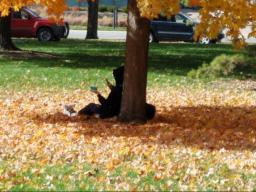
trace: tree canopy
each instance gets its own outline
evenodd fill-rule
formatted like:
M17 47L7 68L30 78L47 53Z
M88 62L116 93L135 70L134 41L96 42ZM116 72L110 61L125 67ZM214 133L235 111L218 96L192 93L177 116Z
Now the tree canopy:
M158 13L162 13L167 16L170 16L178 12L179 10L180 4L180 0L160 0L162 1L156 0L137 0L137 4L140 11L142 17L147 17L145 18L151 19L156 17L160 14Z
M0 0L0 5L1 3L0 10L0 16L6 16L9 14L9 10L12 9L13 9L16 11L20 9L21 7L35 4L40 5L47 7L47 11L48 15L56 18L60 18L66 8L65 0Z
M242 36L241 30L250 24L252 25L251 31L248 37L256 36L256 2L253 0L231 0L233 1L227 0L204 0L200 2L202 8L200 11L200 23L197 25L196 30L195 38L199 38L205 36L212 38L216 37L220 29L226 29L227 31L226 35L231 37L234 46L237 48L244 46L246 37Z

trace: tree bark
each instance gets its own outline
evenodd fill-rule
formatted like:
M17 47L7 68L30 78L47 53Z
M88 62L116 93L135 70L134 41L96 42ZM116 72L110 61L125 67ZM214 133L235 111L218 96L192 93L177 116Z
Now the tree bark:
M0 49L5 50L18 50L18 49L13 43L11 37L11 16L9 13L9 15L4 17L0 17Z
M123 93L122 98L121 110L119 116L119 120L127 122L145 122L146 120L145 106L146 102L147 69L148 56L149 34L149 20L141 17L137 6L136 0L128 0L128 26L126 40L125 68L124 77Z
M98 25L98 12L99 0L93 0L95 1L89 0L88 1L88 15L87 32L86 39L98 39L98 33L97 35Z

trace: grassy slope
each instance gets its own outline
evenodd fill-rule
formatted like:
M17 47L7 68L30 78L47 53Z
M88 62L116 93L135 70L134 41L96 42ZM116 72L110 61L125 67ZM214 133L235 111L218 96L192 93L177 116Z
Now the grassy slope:
M111 70L124 62L124 43L120 42L87 41L71 40L63 40L60 42L40 43L35 40L16 40L15 42L21 49L48 52L54 54L58 58L11 58L0 55L0 86L3 88L16 88L35 87L46 88L46 87L71 89L84 88L91 85L95 85L100 87L104 85L104 78L112 78ZM207 47L196 44L151 44L149 56L149 74L148 78L150 86L154 85L159 86L161 85L168 86L179 84L190 84L195 82L186 77L187 72L199 66L204 62L210 62L216 56L224 53L229 54L235 54L230 45L214 45Z

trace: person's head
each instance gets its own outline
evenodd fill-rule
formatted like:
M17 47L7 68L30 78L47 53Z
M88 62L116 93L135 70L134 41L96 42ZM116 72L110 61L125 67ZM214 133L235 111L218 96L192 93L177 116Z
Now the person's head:
M124 70L124 66L120 66L122 67L119 67L113 70L113 75L115 79L116 83L116 85L122 85L123 84Z

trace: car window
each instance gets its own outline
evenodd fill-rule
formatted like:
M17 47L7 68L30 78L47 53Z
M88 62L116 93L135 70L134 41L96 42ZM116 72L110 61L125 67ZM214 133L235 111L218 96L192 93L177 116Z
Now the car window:
M21 12L19 10L18 12L14 12L13 14L13 18L17 19L21 19Z
M186 23L187 18L186 20L186 18L181 16L182 15L177 14L175 17L177 23Z
M179 14L171 16L172 17L168 18L165 16L161 14L156 18L152 20L157 21L167 21L179 23L186 23L188 19L184 16Z
M26 12L27 12L34 17L39 18L41 17L37 14L37 13L30 9L26 8Z
M169 20L169 21L174 22L176 22L176 19L174 15L170 17Z
M13 18L18 19L26 20L29 19L29 14L26 12L22 10L21 11L15 12L13 14Z
M155 21L167 21L167 17L160 15L157 16L159 17L152 19Z
M169 18L167 19L166 17L166 21L175 22L176 22L175 16L174 15Z

